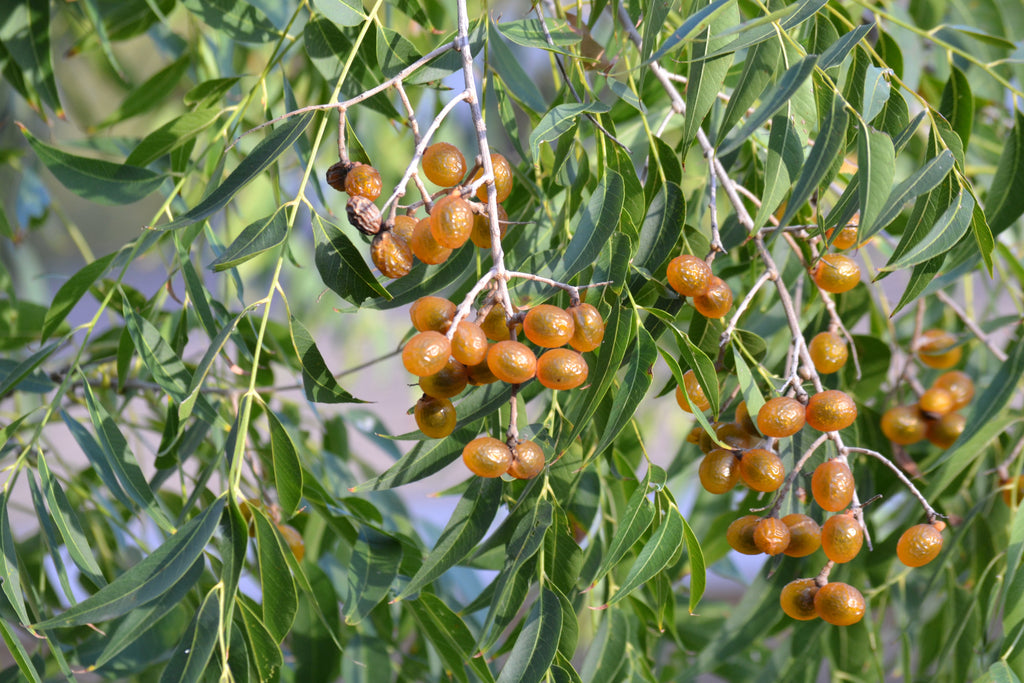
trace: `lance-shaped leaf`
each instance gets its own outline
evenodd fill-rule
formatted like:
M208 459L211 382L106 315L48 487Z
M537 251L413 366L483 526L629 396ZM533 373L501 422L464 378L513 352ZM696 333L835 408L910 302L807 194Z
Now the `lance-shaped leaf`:
M592 580L591 588L601 579L630 551L650 525L656 514L654 504L649 498L653 472L658 474L654 481L655 487L665 484L665 471L659 467L649 467L645 476L631 495L623 511L617 514L617 526L599 567Z
M302 492L303 477L297 449L286 429L274 413L268 410L266 413L270 429L270 442L274 473L274 482L278 492L280 506L285 518L292 516L300 503Z
M618 173L608 170L594 191L574 228L573 236L566 248L562 257L553 270L552 278L564 282L569 280L585 268L594 264L601 251L607 243L619 222L624 202L624 181Z
M729 39L717 36L720 31L738 23L739 11L734 3L726 3L720 11L716 13L707 27L700 32L691 45L691 60L688 71L688 81L686 89L686 112L681 137L687 146L694 139L698 130L717 98L733 60L733 53L729 53L709 59L705 59L724 45ZM704 0L696 0L694 7L705 5ZM714 4L709 2L707 6Z
M315 214L312 219L316 233L325 235L326 241L318 240L315 257L316 266L325 285L343 298L358 306L366 299L378 297L389 299L393 296L376 280L360 252L345 233L329 221Z
M806 203L825 177L837 156L841 152L845 139L848 117L843 98L837 95L833 98L832 106L823 120L813 147L794 186L783 216L780 220L780 225L786 226L801 206Z
M252 510L252 516L255 523L261 592L263 597L262 620L268 631L277 643L281 642L291 627L297 608L297 597L294 580L289 569L285 554L291 552L282 541L280 532L274 527L261 510Z
M674 504L668 504L666 508L663 520L643 548L621 585L606 606L613 606L678 559L683 547L683 524L682 517Z
M997 235L1017 220L1024 212L1024 114L1019 109L1015 113L1015 122L1013 130L1004 141L1002 153L985 202L987 220L993 234Z
M19 563L9 516L9 504L13 487L6 487L0 500L0 588L23 625L30 622L22 593L22 585L20 575Z
M706 563L703 552L695 533L685 518L680 515L683 527L685 542L690 561L690 586L689 609L690 615L695 614L695 609L703 596L706 586Z
M529 141L531 156L535 159L539 158L541 144L555 140L578 124L579 119L584 113L593 112L602 113L608 111L609 107L599 102L575 103L557 105L547 112L531 133Z
M633 417L640 403L646 394L652 382L652 367L658 356L656 343L646 329L640 328L638 332L637 343L626 367L626 373L614 398L610 413L604 426L601 439L594 451L595 457L604 452Z
M792 184L800 173L804 160L802 145L799 134L789 115L789 106L786 113L774 116L769 138L765 171L765 183L760 206L754 219L754 228L760 229L781 203Z
M116 253L111 253L86 265L76 273L58 289L46 313L41 332L41 340L44 341L57 330L75 305L89 289L95 281L105 273Z
M361 524L358 538L352 549L348 570L349 598L345 613L346 624L356 624L363 620L386 596L398 574L403 552L401 543L393 537Z
M782 55L781 45L774 40L760 43L751 49L744 60L744 67L735 89L731 94L719 127L716 145L721 145L727 134L734 129L737 122L755 103L772 80Z
M0 49L12 58L19 68L14 72L28 80L18 89L28 93L31 104L38 106L39 101L48 106L60 117L64 119L64 111L60 101L52 64L50 33L51 28L50 3L46 0L24 0L0 3Z
M159 105L174 88L188 70L190 65L189 56L182 56L130 90L118 109L109 116L98 127L105 128L148 111Z
M864 38L873 28L873 24L866 24L858 26L842 36L820 55L818 64L821 69L828 69L832 67L840 65L860 40Z
M953 167L954 159L952 153L948 150L944 150L928 161L919 169L895 187L889 194L873 226L861 229L859 238L862 242L885 227L896 218L908 202L938 185L946 176ZM896 143L895 148L899 149L900 145Z
M858 145L858 166L860 225L861 230L868 231L875 222L883 207L884 199L892 185L895 171L895 149L890 137L865 124L861 127Z
M161 596L173 587L190 569L205 549L217 526L225 504L223 495L208 508L181 527L154 552L93 595L57 616L33 625L38 629L61 628L101 622L121 616Z
M939 218L930 231L907 251L898 257L891 260L881 270L888 271L902 269L922 263L947 252L965 235L971 223L975 204L973 197L967 190L961 189L945 211Z
M460 681L469 682L464 669L468 665L477 677L486 682L494 681L493 675L482 658L475 656L475 639L465 622L438 597L430 593L422 593L418 599L406 602L406 606L420 627L421 632L435 647L446 669Z
M661 45L650 57L645 60L645 65L659 60L667 53L681 46L701 29L706 27L715 17L731 0L715 0L698 11L689 15L686 19Z
M303 383L307 399L314 402L325 403L363 403L342 388L327 367L323 357L308 331L295 317L289 319L292 342L303 372Z
M580 674L581 679L586 683L602 683L606 681L616 680L616 675L626 662L625 654L630 632L629 623L622 610L608 610L600 621L596 634L587 651Z
M377 491L390 489L420 480L439 471L460 457L464 445L477 436L478 432L467 427L462 427L447 438L439 440L424 441L418 444L384 472L373 478L352 488L351 492ZM495 402L500 405L506 401Z
M181 0L183 6L212 28L222 32L237 42L259 44L268 42L280 34L261 9L243 0Z
M272 215L253 222L244 229L227 248L210 266L215 271L221 271L235 267L263 253L284 242L288 232L287 218L284 210L278 210Z
M214 123L222 112L214 107L186 113L172 120L158 128L141 140L126 159L126 164L143 167L194 139L198 134Z
M50 514L62 537L69 556L76 565L94 584L102 587L106 582L90 548L90 544L82 529L75 511L59 483L50 470L43 453L38 453L37 463L42 489L50 510Z
M217 644L217 636L220 625L219 599L221 598L221 589L216 586L208 592L185 633L172 655L160 678L160 683L197 683L202 680L208 662Z
M562 607L557 595L549 589L542 588L540 594L523 623L523 627L498 678L498 683L540 683L548 673L556 654L563 621Z

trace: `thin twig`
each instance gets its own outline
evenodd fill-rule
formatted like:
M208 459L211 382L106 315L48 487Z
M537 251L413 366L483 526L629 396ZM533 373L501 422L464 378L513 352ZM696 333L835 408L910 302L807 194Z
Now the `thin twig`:
M709 181L708 185L709 197L710 227L711 232L710 249L705 261L711 265L717 253L727 253L721 241L718 222L717 211L716 188L716 175L714 171L714 162L716 158L714 150L710 149L705 151L705 156L709 163Z
M871 456L880 461L893 472L902 483L908 488L911 493L920 503L925 510L929 522L933 522L939 517L943 516L936 512L909 478L893 463L888 458L876 451L870 449L848 446L850 447L844 447L843 452L849 452L860 453Z
M828 438L828 434L821 434L808 448L794 466L777 492L775 499L771 506L770 517L776 517L788 492L799 475L803 467L813 454ZM751 509L751 512L758 512L768 509L769 505L761 508Z
M769 280L772 274L765 270L747 293L744 298L736 308L730 321L720 337L719 348L719 362L724 357L725 347L731 339L732 335L735 331L740 317L750 305L753 299L763 284Z
M993 343L989 337L963 309L959 305L953 298L949 296L942 290L937 290L935 294L937 298L951 308L962 321L965 325L992 353L1000 362L1005 362L1008 358L1007 354L1000 349Z

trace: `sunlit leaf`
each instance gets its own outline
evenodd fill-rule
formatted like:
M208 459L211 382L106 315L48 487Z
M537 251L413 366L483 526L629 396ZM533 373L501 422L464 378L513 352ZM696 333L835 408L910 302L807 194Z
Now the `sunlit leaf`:
M322 403L359 403L364 402L354 397L340 386L327 367L322 355L308 331L296 318L292 317L290 323L291 339L303 371L303 384L306 396L310 401Z
M664 518L640 552L626 577L606 605L610 607L618 603L632 592L651 579L678 557L683 547L683 523L682 518L675 506L671 506L664 512Z

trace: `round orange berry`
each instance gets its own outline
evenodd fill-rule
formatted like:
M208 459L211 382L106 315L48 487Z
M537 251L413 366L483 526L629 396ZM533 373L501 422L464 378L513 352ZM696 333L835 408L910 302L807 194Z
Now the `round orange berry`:
M727 543L736 551L747 555L757 555L761 553L754 541L754 530L761 518L754 515L745 515L732 522L727 529L726 534Z
M466 366L476 365L485 361L488 348L488 339L480 326L473 322L461 319L451 340L452 348L452 354L455 359Z
M705 261L695 256L687 254L683 254L672 259L667 268L667 279L669 286L682 296L689 297L695 297L706 293L710 287L713 276L711 268Z
M429 265L436 265L444 262L450 255L452 250L439 244L432 235L429 218L423 218L415 227L409 245L414 255L421 261Z
M734 421L749 434L756 436L761 435L757 427L749 412L746 401L740 401L737 405L734 417Z
M456 411L451 401L446 398L436 398L425 395L417 401L414 410L414 417L419 430L428 437L438 439L446 437L454 431L457 419Z
M836 372L844 366L847 361L849 354L847 346L843 339L837 334L825 331L814 336L808 346L808 351L816 370L821 374L831 374Z
M381 273L392 280L402 277L410 272L414 264L414 257L410 248L404 240L387 230L382 230L374 238L371 244L371 260Z
M764 403L757 415L757 426L760 432L768 437L781 438L790 436L800 431L806 420L804 405L795 399L788 397L775 397Z
M740 476L743 482L751 489L762 492L771 492L777 490L782 484L785 478L785 469L781 460L775 453L766 449L756 448L742 452L740 463Z
M683 376L683 387L676 386L676 399L679 406L686 412L693 412L683 393L683 390L697 409L701 411L704 411L710 408L710 403L692 370L687 370Z
M831 240L831 245L838 250L845 250L855 245L858 238L858 226L854 225L850 225L841 229L837 235L833 238L835 231L835 227L826 231L827 238Z
M955 399L951 392L941 387L931 387L922 394L918 401L918 407L926 416L933 419L949 413L954 409Z
M511 465L507 473L518 479L530 479L538 475L545 465L545 456L542 448L533 441L525 440L517 443L512 452L513 456Z
M796 579L783 587L780 596L780 605L785 614L795 619L803 621L813 620L818 617L814 604L814 598L819 589L813 578Z
M469 470L478 476L490 478L497 477L508 471L512 461L512 453L507 444L495 438L484 436L472 440L464 447L462 455L465 464Z
M456 311L456 305L450 301L441 297L433 296L424 296L416 300L411 306L409 310L410 319L415 329L421 332L431 330L443 333L448 329Z
M909 445L921 441L926 435L927 425L917 405L892 407L884 412L881 419L881 429L884 435L892 442L901 445Z
M716 449L709 452L702 460L698 471L699 479L704 489L713 494L723 494L733 489L739 479L739 459L730 451L722 449Z
M824 432L842 430L852 425L856 418L857 410L855 403L849 395L842 391L836 390L827 390L810 397L806 407L806 423L814 429Z
M862 594L854 587L844 583L830 582L818 590L814 598L815 612L825 621L833 625L844 626L855 624L862 619L866 609L866 604Z
M489 227L490 223L487 213L479 213L475 215L472 230L470 234L470 240L478 247L484 249L489 249L493 246ZM508 215L503 207L500 204L497 208L499 220L499 237L503 239L507 233L508 225Z
M860 282L860 270L858 264L844 254L824 254L812 270L812 277L815 282L822 290L832 293L843 293L852 289Z
M432 183L442 187L452 187L458 185L466 174L466 163L462 152L455 146L446 142L440 142L431 145L426 149L422 157L422 166L424 174Z
M494 182L497 202L501 203L505 201L511 193L513 182L513 178L511 166L505 157L500 154L492 153L490 156L494 174ZM487 185L486 183L478 187L476 195L479 200L483 202L488 202L487 191ZM480 169L474 176L473 180L475 181L483 175L483 169Z
M939 376L933 384L934 387L942 388L950 392L954 399L953 410L960 410L967 406L973 398L975 391L973 380L967 374L960 371L948 371Z
M930 367L938 369L949 369L958 363L962 356L962 348L956 345L957 341L956 337L950 333L939 329L929 329L924 332L918 340L917 353L921 362Z
M756 547L762 552L771 556L783 553L790 543L790 532L788 526L781 520L775 517L769 517L760 520L754 528L753 539Z
M831 560L837 563L844 563L854 559L861 549L863 542L863 530L859 522L854 518L852 514L842 513L833 516L826 520L821 529L821 546L826 556Z
M410 373L419 377L424 377L441 371L446 365L451 354L451 346L449 340L442 334L436 331L428 330L415 335L408 341L403 349L402 358L404 366Z
M372 166L365 164L359 164L349 170L345 178L345 191L351 196L361 196L374 202L380 195L382 191L382 181L379 172Z
M959 437L963 433L966 423L966 419L961 413L949 413L936 420L928 423L926 437L933 445L943 449L948 449Z
M566 390L578 387L584 383L588 375L589 369L587 364L581 354L576 351L568 349L550 349L542 354L537 361L536 374L538 381L547 388L554 390Z
M495 341L502 341L512 339L510 334L504 310L500 305L495 304L488 312L484 319L480 324L488 339ZM517 322L516 327L517 331L521 328L521 324Z
M520 384L534 377L537 367L537 360L533 351L520 342L507 340L498 342L490 346L487 355L487 362L492 372L499 380L511 384Z
M565 310L551 304L539 304L528 311L523 321L523 331L527 338L535 344L543 348L555 348L563 346L569 342L573 335L575 326L572 315Z
M692 303L695 309L702 315L708 318L715 319L723 318L731 309L733 301L733 294L727 283L714 275L707 290L703 293L692 298Z
M298 530L291 526L286 524L276 524L277 528L287 544L297 562L301 562L305 554L305 546L303 537Z
M484 361L478 364L467 366L468 382L470 385L479 386L494 383L499 380L490 369L485 357Z
M456 194L435 203L430 215L430 229L435 241L443 247L450 249L456 249L462 246L468 240L473 227L474 217L470 204Z
M789 528L790 536L790 541L784 552L787 556L796 557L805 557L816 551L821 545L821 529L815 520L805 514L793 513L783 517L782 521Z
M566 309L572 318L574 331L569 343L571 347L580 352L588 352L597 349L600 345L603 339L605 328L603 318L595 307L585 302Z
M395 217L394 222L390 229L393 234L404 240L406 244L410 244L414 230L418 220L413 217L408 215L400 214Z
M436 373L420 378L419 385L424 394L437 398L451 398L461 393L468 383L468 373L466 367L452 357L448 357L445 367Z
M943 539L941 531L931 524L918 524L907 529L901 536L897 545L897 556L902 563L909 567L916 568L927 564L936 558L942 549Z
M821 463L815 470L812 476L811 486L814 499L822 509L832 512L836 512L844 509L851 503L855 489L854 477L847 464L837 459L833 459Z

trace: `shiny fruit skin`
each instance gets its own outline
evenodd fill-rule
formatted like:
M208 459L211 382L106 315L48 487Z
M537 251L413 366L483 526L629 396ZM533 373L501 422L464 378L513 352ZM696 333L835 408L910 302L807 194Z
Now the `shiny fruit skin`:
M936 558L942 549L943 539L941 532L931 524L918 524L907 529L901 536L897 545L897 556L902 563L913 568L924 566Z
M403 239L408 245L411 241L413 233L418 220L409 215L400 214L395 217L394 222L390 229L393 234Z
M854 559L859 552L863 544L863 530L852 514L843 513L835 515L826 520L821 529L821 546L826 556L831 560L837 563L844 563Z
M808 346L808 351L817 372L821 374L831 374L836 372L844 366L848 359L849 353L846 343L839 335L825 331L814 336Z
M470 385L477 386L489 384L499 381L490 369L485 358L485 360L479 364L467 366L468 382Z
M731 548L742 554L751 555L756 555L761 554L761 551L756 545L754 541L754 534L755 528L761 519L754 515L745 515L732 522L727 529L726 534L727 541Z
M733 304L733 294L727 283L717 276L713 276L709 287L703 294L693 297L691 301L695 309L702 315L711 319L720 319L727 315Z
M749 434L760 437L760 433L753 418L750 415L749 410L745 401L740 401L737 405L734 417L734 421Z
M713 494L723 494L733 489L739 480L739 459L730 451L722 449L711 450L702 460L698 472L700 482L704 489Z
M955 399L950 391L940 387L933 386L925 391L919 399L918 404L919 409L929 417L934 418L940 417L952 411L955 403Z
M513 177L511 167L506 158L500 154L493 153L490 155L494 176L494 180L497 202L501 203L505 201L511 193L513 182ZM476 195L480 202L488 202L487 189L486 183L478 187ZM474 181L483 175L483 168L474 175Z
M860 282L860 268L851 258L841 254L824 254L812 270L812 277L815 282L822 290L832 293L844 293L854 288Z
M470 204L458 196L450 196L436 203L430 214L430 227L431 233L437 243L443 247L450 249L457 249L467 242L473 227L474 217Z
M966 419L961 413L948 413L937 420L933 421L928 424L926 436L930 443L942 449L948 449L959 437L963 433L966 423Z
M806 420L804 405L795 399L788 397L774 397L764 403L757 416L757 426L760 432L768 437L781 438L791 436L800 431Z
M489 227L490 223L488 213L475 214L473 226L470 236L470 240L478 247L484 249L489 249L493 246ZM501 205L497 206L499 230L499 238L504 239L509 226L507 213Z
M456 305L450 301L441 297L427 295L419 298L412 304L409 310L410 319L415 329L421 332L431 330L443 333L447 332L456 311Z
M379 172L373 167L366 164L359 164L347 172L345 179L345 191L351 196L362 196L374 202L379 197L382 191L382 181Z
M414 416L417 426L423 434L431 438L438 439L446 437L454 431L457 420L457 416L455 408L450 400L445 398L441 399L423 395L417 402L414 408Z
M402 277L410 272L414 264L414 257L412 251L404 240L387 230L382 230L374 238L371 244L371 259L380 272L388 278L395 279Z
M498 477L508 471L512 461L512 453L506 443L492 437L483 436L472 440L464 447L462 456L464 463L470 471L478 476L488 478Z
M943 388L950 392L954 398L953 411L960 410L967 406L973 398L975 393L975 387L973 381L970 376L960 371L948 371L939 376L933 384L933 387Z
M881 420L881 429L884 435L892 442L901 445L910 445L918 442L925 438L927 430L927 424L916 405L892 407L883 413Z
M710 404L693 371L688 369L683 376L683 387L677 386L676 391L676 399L679 406L686 412L692 412L691 408L683 394L683 390L698 410L703 411L710 409Z
M857 243L859 226L851 225L842 228L834 238L832 237L836 228L832 228L826 231L826 237L832 240L830 245L839 251L848 249Z
M814 429L824 432L842 430L852 425L856 418L857 412L856 404L845 392L837 390L827 390L811 396L806 407L806 423Z
M814 604L814 598L819 589L813 578L796 579L784 586L780 594L780 605L785 614L792 618L802 621L809 621L818 617Z
M441 187L454 187L461 182L467 172L465 157L457 147L447 142L439 142L429 146L425 151L421 161L424 174L430 182Z
M773 452L766 449L756 448L743 452L740 461L740 478L751 489L762 492L771 492L777 490L782 484L785 478L785 470L781 459Z
M292 526L285 524L278 524L277 528L286 542L294 557L297 562L301 562L304 557L305 551L305 546L304 541L300 533Z
M482 328L475 323L467 320L461 320L458 325L451 341L452 345L452 354L454 358L464 365L470 366L485 362L488 349L488 340Z
M496 304L490 310L480 324L488 339L495 341L503 341L511 339L504 310L501 306ZM517 330L521 329L521 325L517 324Z
M815 552L821 545L821 529L817 522L810 517L799 512L783 516L782 521L790 530L790 541L784 552L788 557L805 557Z
M866 609L866 604L862 594L854 587L844 583L830 582L819 589L814 598L815 612L825 621L833 625L844 626L855 624L862 619Z
M450 356L444 367L438 372L428 376L420 377L419 385L424 394L437 398L452 398L464 390L468 382L468 372L465 366Z
M929 329L922 334L918 341L917 354L922 363L929 367L939 369L948 369L956 365L962 357L962 348L956 345L956 337L950 333L940 329Z
M705 261L695 256L687 254L683 254L672 259L667 268L667 280L670 287L683 297L695 297L706 293L710 287L713 276L711 268Z
M818 505L823 509L830 512L837 512L846 508L851 502L854 494L855 486L854 478L847 464L836 459L822 462L814 471L811 482L812 494Z
M435 374L445 367L451 354L451 346L449 340L442 334L436 331L428 330L414 335L406 344L402 352L402 359L405 367L411 374L421 377Z
M567 390L576 388L583 384L587 378L589 371L588 366L582 355L571 349L550 349L541 355L537 361L536 374L538 381L547 388L554 390Z
M566 309L572 318L574 325L574 332L569 341L569 346L580 352L588 352L597 349L600 345L604 337L605 325L602 317L596 308L590 304L582 303Z
M441 245L435 240L431 231L429 218L423 218L415 227L409 245L416 258L429 265L437 265L444 262L451 254L452 250Z
M566 345L571 339L575 330L575 326L572 315L565 310L551 304L540 304L529 310L523 321L523 331L527 338L535 344L543 348L556 348Z
M532 440L519 441L513 450L513 459L507 473L517 479L531 479L543 470L545 463L545 456L542 448Z
M790 543L790 532L788 526L778 518L769 517L759 521L755 527L753 535L755 546L764 553L771 556L783 553Z
M757 436L752 435L739 425L733 422L723 422L721 423L715 423L714 429L717 440L734 450L747 450L755 448L761 443L761 438ZM708 450L718 447L708 438Z
M537 360L533 351L520 342L506 340L494 344L489 347L487 358L488 365L492 372L499 380L511 384L520 384L527 381L535 376L537 367Z

